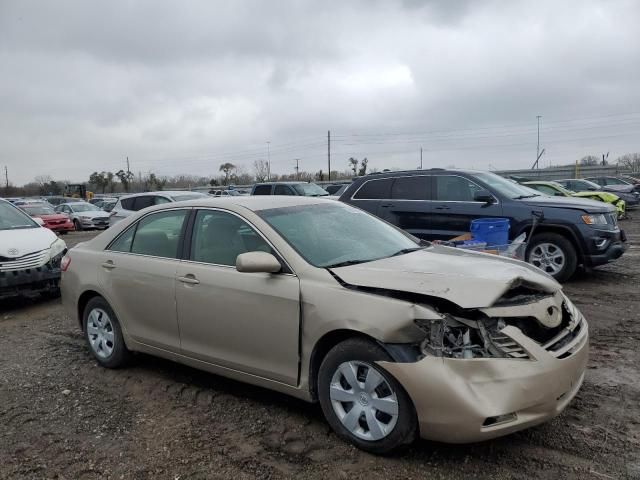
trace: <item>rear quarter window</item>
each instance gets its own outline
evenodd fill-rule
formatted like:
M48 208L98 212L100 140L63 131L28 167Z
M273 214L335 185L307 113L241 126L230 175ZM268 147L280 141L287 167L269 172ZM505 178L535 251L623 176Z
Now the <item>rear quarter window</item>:
M391 198L391 186L394 179L388 178L384 179L374 179L366 181L356 192L353 198L356 199L368 199L372 200L379 199L387 199Z

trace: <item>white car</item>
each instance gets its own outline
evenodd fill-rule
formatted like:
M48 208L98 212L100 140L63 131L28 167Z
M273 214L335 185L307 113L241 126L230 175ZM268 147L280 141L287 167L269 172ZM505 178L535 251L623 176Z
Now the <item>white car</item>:
M158 191L156 192L147 192L120 197L110 213L109 225L113 225L132 214L145 208L166 203L206 198L208 196L199 192L181 191Z
M66 214L70 217L77 231L88 229L105 229L109 227L109 213L102 210L96 206L83 201L62 204L55 208L55 211Z
M0 299L19 295L41 293L50 293L55 294L59 292L60 268L62 258L67 250L66 243L53 232L7 201L0 199Z

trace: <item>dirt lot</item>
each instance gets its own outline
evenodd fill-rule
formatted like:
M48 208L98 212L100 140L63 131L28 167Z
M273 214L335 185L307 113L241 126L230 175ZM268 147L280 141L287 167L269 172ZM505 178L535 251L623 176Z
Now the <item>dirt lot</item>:
M591 357L586 382L575 400L561 416L545 425L490 442L466 446L453 446L421 441L399 457L381 458L365 454L337 439L324 422L319 407L141 354L128 369L113 371L99 368L88 352L75 322L64 317L58 301L21 301L0 305L0 478L165 478L169 479L340 478L480 478L605 479L640 478L640 254L640 222L640 218L623 222L633 246L621 260L589 274L582 274L564 287L591 322ZM89 233L67 235L70 245L88 237Z

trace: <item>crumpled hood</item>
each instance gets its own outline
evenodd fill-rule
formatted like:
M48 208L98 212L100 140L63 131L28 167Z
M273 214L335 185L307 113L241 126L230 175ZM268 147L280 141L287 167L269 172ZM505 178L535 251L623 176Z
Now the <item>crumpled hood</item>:
M539 196L520 200L521 202L533 207L547 207L566 208L579 210L590 213L607 213L616 210L610 206L598 201L584 198L570 197L550 197L541 195Z
M554 293L560 290L561 286L552 278L535 267L520 261L494 255L471 252L456 248L435 245L415 252L361 264L330 269L333 273L346 283L357 286L402 291L433 296L448 300L463 308L480 308L492 306L504 293L521 282L545 292Z
M15 258L39 251L48 249L57 238L55 234L50 230L42 227L30 228L10 230L0 230L0 256L11 258Z

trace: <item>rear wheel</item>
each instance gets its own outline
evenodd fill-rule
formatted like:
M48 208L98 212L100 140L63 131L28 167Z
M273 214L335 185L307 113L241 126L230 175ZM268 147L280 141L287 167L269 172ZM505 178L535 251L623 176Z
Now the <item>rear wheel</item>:
M125 344L119 322L115 314L107 302L101 297L93 297L87 304L84 310L83 317L83 325L85 338L88 346L95 359L103 366L109 368L117 368L126 364L130 357L130 353Z
M561 282L567 280L574 274L577 267L577 253L571 242L562 235L554 233L540 233L533 237L527 248L526 257L527 262L541 269Z
M377 361L387 361L391 360L386 352L375 343L362 339L349 339L335 346L325 357L320 367L318 379L318 391L321 407L328 422L338 435L363 450L378 454L385 454L413 442L417 433L417 418L413 404L401 385L391 375L376 364Z

